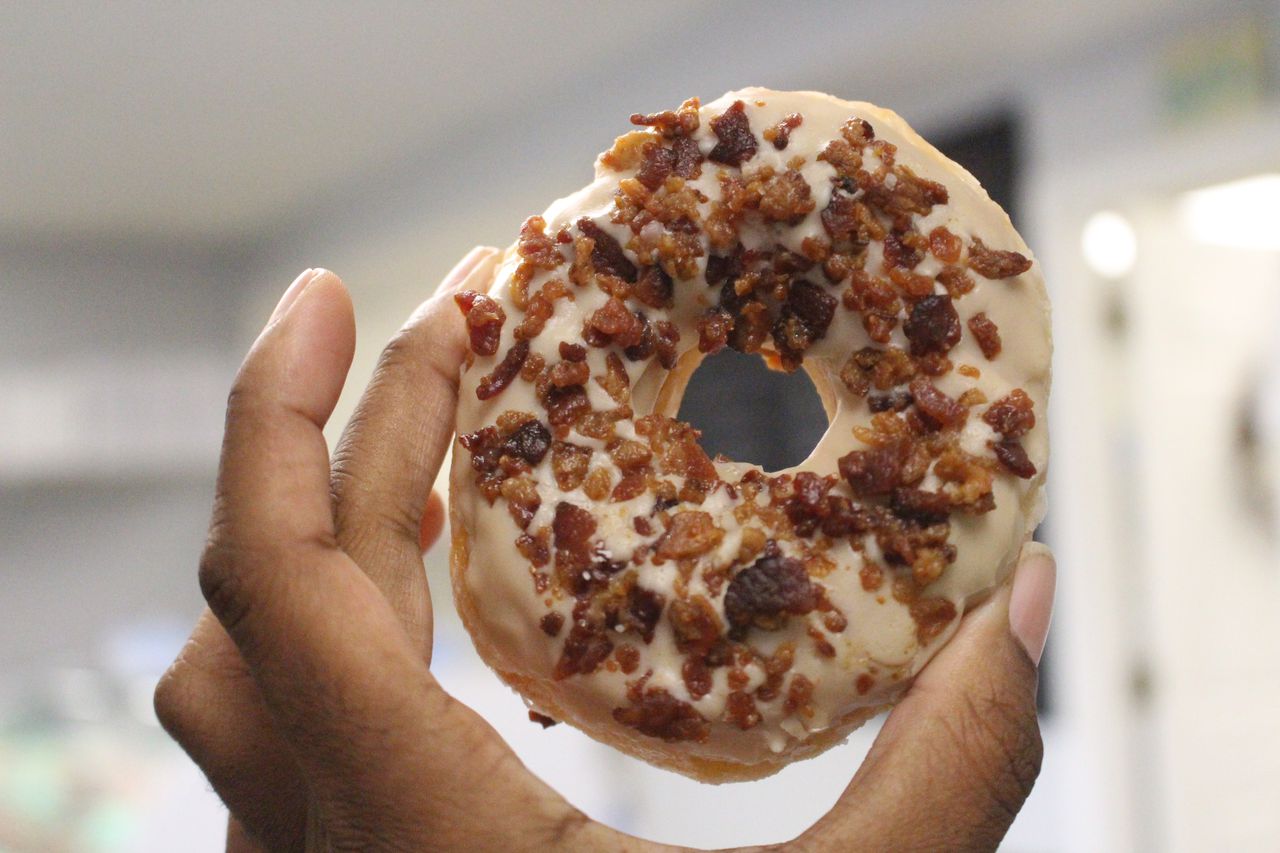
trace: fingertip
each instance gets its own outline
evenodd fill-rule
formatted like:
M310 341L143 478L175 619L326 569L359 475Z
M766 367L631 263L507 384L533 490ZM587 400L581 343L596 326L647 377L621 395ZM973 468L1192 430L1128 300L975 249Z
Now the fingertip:
M1033 542L1024 547L1015 573L1010 597L1009 612L1010 629L1033 662L1038 665L1042 655L1051 621L1056 585L1056 564L1051 551L1041 543Z
M420 525L419 538L420 549L424 554L433 546L440 536L443 530L445 522L445 502L439 493L433 490L430 494L426 503Z
M320 424L327 419L337 401L354 355L356 333L353 303L345 285L337 275L323 268L315 268L300 276L290 288L260 341L276 354L270 361L276 362L274 372L282 390L291 403Z

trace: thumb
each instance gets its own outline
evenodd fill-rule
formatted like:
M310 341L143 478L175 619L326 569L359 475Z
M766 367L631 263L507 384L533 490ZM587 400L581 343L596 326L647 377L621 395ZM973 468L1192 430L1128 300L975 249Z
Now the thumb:
M1036 711L1037 667L1048 628L1055 581L1055 564L1047 548L1035 543L1025 546L1013 579L967 616L958 633L917 677L906 696L891 713L861 768L832 811L811 830L815 842L874 837L882 849L936 849L995 850L1024 802L1038 776L1043 752Z

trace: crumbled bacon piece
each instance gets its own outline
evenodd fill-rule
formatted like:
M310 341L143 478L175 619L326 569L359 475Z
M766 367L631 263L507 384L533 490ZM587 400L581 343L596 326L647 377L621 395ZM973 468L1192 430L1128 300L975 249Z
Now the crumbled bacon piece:
M960 267L947 266L937 274L936 279L942 284L953 299L957 299L973 290L975 286L973 279Z
M1010 394L995 401L981 417L994 430L1007 438L1018 438L1025 434L1035 426L1034 401L1021 389L1014 389Z
M759 724L762 720L762 716L757 709L755 702L751 695L741 690L735 690L728 695L726 703L725 719L743 730L748 730Z
M885 236L883 243L883 256L886 269L900 268L905 269L914 269L924 258L924 252L913 246L907 234L896 229Z
M871 339L879 343L887 343L897 322L902 303L897 293L889 282L858 269L852 274L850 286L842 296L844 307L861 312L864 327Z
M506 318L505 312L499 304L491 298L475 291L466 290L455 295L454 299L464 314L469 333L471 350L477 355L484 356L494 355L497 351L501 334L501 330Z
M772 144L774 148L780 151L787 148L791 131L802 124L803 120L802 116L796 112L785 116L774 125L764 131L762 135L764 139Z
M896 217L912 214L927 216L935 205L948 203L949 197L947 189L940 183L917 176L904 164L893 169L896 181L891 189L883 183L867 188L867 196L871 203L878 207L891 217Z
M648 465L653 455L651 449L645 444L638 441L624 439L610 446L608 451L617 466L624 471Z
M908 609L917 626L917 640L922 645L926 645L936 638L956 618L957 612L955 605L949 600L941 598L921 598L910 603Z
M668 611L668 618L673 630L677 649L681 653L700 658L708 654L720 643L723 633L723 627L714 607L705 596L697 595L687 599L677 599Z
M637 268L626 256L622 247L616 240L593 221L585 217L578 220L576 224L582 234L592 241L590 260L596 271L615 276L627 282L634 283L637 278Z
M920 356L932 353L944 354L958 343L962 334L959 317L948 295L934 295L926 297L915 304L910 315L903 325L903 330L910 342L912 355Z
M802 362L803 352L824 336L833 318L838 301L821 286L800 279L790 285L786 301L772 332L784 369L793 370Z
M676 110L668 110L650 114L635 113L630 116L631 124L652 127L665 137L671 138L688 137L698 129L700 122L698 113L700 102L696 97L687 100Z
M894 489L890 502L890 507L894 514L901 518L913 520L925 525L936 524L947 520L951 510L950 500L945 494L913 488L900 487Z
M587 675L595 671L613 650L613 644L602 625L583 619L576 619L573 624L563 646L562 654L553 671L553 679L562 680L576 674Z
M784 711L788 713L803 712L808 709L811 713L810 703L813 697L814 685L807 677L802 674L797 673L792 678L784 704ZM827 648L831 648L831 654L826 656L834 656L834 650L827 642Z
M589 473L583 483L584 494L593 501L602 501L611 494L611 477L608 471L603 468L596 468Z
M699 351L708 354L713 354L723 349L727 342L734 325L734 321L730 315L722 310L710 309L699 318L696 325L699 335Z
M642 418L636 424L637 433L648 438L662 473L703 480L714 480L718 478L715 467L697 442L701 432L686 423L660 415L650 415Z
M1004 279L1019 275L1030 269L1032 262L1020 253L1012 251L995 250L987 247L981 239L975 236L969 250L968 267L987 279Z
M713 682L711 671L701 658L689 658L684 661L682 668L682 679L691 698L696 701L707 695L711 690Z
M901 481L904 459L902 450L898 445L891 444L866 450L853 450L838 460L839 471L849 484L856 496L863 497L889 494Z
M519 373L521 368L529 354L529 343L525 341L517 341L508 351L505 357L494 369L491 373L481 379L476 390L477 397L481 400L487 400L499 394L506 389Z
M997 459L1008 470L1020 478L1029 479L1035 475L1037 471L1036 467L1030 460L1025 450L1019 441L1013 438L1006 438L999 442L993 442L991 445Z
M611 492L610 497L611 502L622 502L631 500L645 493L648 486L648 470L638 470L625 473Z
M674 174L682 179L692 180L701 176L701 164L704 158L696 141L689 137L681 137L674 140L673 147L675 154Z
M545 234L545 220L539 216L531 216L521 226L517 247L518 254L527 262L540 269L551 270L564 263L564 258L557 249L554 240Z
M680 337L677 327L669 321L659 321L654 324L655 340L655 346L660 364L666 369L671 370L675 365L678 353L677 347Z
M796 224L815 208L809 184L797 170L791 169L771 177L763 183L759 201L759 212L769 221Z
M650 191L655 191L659 189L673 172L675 167L676 155L674 150L654 142L644 146L641 164L636 174L636 179Z
M708 739L710 731L709 724L690 704L676 699L662 688L650 688L643 693L631 697L633 703L627 707L615 708L612 713L614 719L619 723L635 729L643 734L670 742L691 741L701 743Z
M708 513L700 511L681 511L674 516L666 533L659 541L656 553L660 557L668 559L677 559L700 556L715 547L723 540L724 531L718 527Z
M618 663L619 667L624 674L631 674L638 668L640 661L640 651L627 642L618 646L614 652L614 656Z
M879 589L883 582L883 569L876 563L867 560L863 564L859 571L859 576L861 585L864 590L870 592Z
M663 309L671 307L674 289L671 277L659 266L644 267L639 275L633 292L636 298L648 307L656 309Z
M578 418L591 410L590 404L584 388L580 385L562 387L549 386L545 403L549 423L553 429L557 428L556 435L562 437L567 434L567 430Z
M556 720L531 709L528 712L528 717L530 721L541 726L544 730L558 724Z
M963 244L960 238L943 226L937 226L929 233L929 242L930 250L936 258L946 264L954 264L959 260Z
M812 611L818 603L818 590L811 582L801 561L766 550L766 554L750 566L738 572L730 582L724 598L725 615L734 630L740 633L753 626L765 630L776 630L785 623L787 615L803 615Z
M552 470L558 487L563 491L570 491L580 486L587 474L593 450L589 448L563 442L556 442L552 447Z
M990 320L983 311L972 316L968 322L968 326L978 343L985 357L989 360L995 359L1000 353L1002 349L1002 343L998 328L994 322Z
M557 567L567 572L577 571L589 564L591 558L590 540L597 528L596 520L590 512L567 502L561 501L556 506L552 526L554 554Z
M602 335L607 335L617 346L628 347L640 343L644 329L644 325L640 318L629 310L623 302L616 297L610 297L603 306L595 311L588 320L588 326Z
M968 409L941 391L927 379L922 376L914 379L910 385L910 391L917 411L924 415L929 426L936 428L960 427L968 417Z
M561 361L551 369L549 378L552 385L558 388L584 384L590 377L590 369L586 363L579 361Z
M708 156L711 161L734 167L739 167L754 156L758 148L758 143L750 128L749 121L745 113L745 104L741 101L737 101L721 115L711 120L710 125L718 141Z
M551 637L555 637L559 635L565 621L564 617L561 613L552 611L546 614L540 619L539 624L544 633Z

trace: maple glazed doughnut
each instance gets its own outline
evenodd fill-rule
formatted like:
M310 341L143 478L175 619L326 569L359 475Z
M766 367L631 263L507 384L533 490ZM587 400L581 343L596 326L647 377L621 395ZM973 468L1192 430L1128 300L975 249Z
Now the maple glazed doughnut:
M759 778L838 743L855 727L902 696L913 677L952 635L963 612L1004 580L1041 515L1048 446L1044 417L1050 378L1049 306L1038 265L1002 210L969 174L929 145L891 111L815 93L744 89L707 104L642 117L597 160L595 182L526 221L486 292L459 293L471 345L461 379L451 490L453 584L459 610L483 659L526 699L536 720L562 720L631 755L709 782ZM675 419L684 387L700 359L725 347L761 354L776 369L808 371L822 398L831 424L806 461L781 473L705 454L694 428Z

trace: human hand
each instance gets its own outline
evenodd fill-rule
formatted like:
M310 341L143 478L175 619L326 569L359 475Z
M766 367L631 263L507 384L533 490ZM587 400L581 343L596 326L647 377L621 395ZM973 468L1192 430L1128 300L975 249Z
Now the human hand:
M477 249L467 256L389 344L331 462L322 432L343 385L355 345L351 300L336 275L308 270L291 286L244 362L231 392L213 518L199 573L208 606L189 641L156 690L156 709L161 722L203 770L231 811L229 849L389 848L446 850L659 849L590 820L529 772L490 726L443 690L429 671L433 615L420 555L442 530L444 508L430 489L451 440L464 333L449 296L460 288L484 289L497 262L496 249ZM1048 626L1054 579L1053 561L1043 549L1028 548L1013 579L967 616L956 636L923 671L890 715L866 760L831 811L793 843L797 849L993 849L1007 830L1037 778L1042 751L1035 711L1036 668Z

